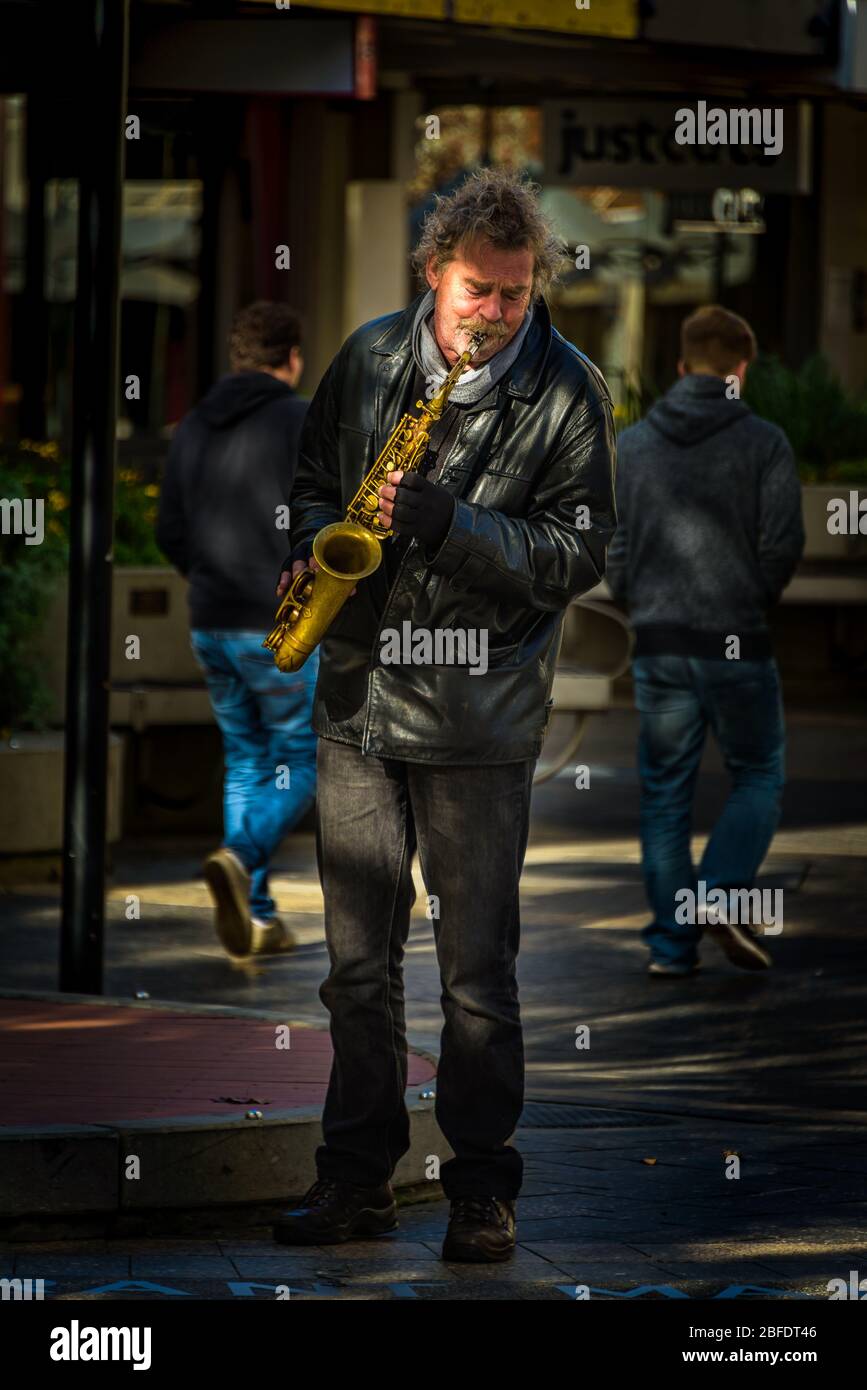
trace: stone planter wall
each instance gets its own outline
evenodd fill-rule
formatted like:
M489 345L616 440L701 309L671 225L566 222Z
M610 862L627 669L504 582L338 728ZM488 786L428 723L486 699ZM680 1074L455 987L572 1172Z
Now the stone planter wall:
M64 736L63 731L50 731L45 733L22 733L0 744L0 853L16 855L62 851L63 834ZM112 733L109 746L107 842L113 843L119 839L121 830L123 737Z
M111 648L111 680L113 685L128 685L132 683L202 684L202 675L190 648L186 580L170 567L117 567L114 572ZM59 585L43 630L36 642L43 671L53 696L50 722L62 725L65 695L66 637L68 593L65 578ZM112 696L112 722L130 722L124 716L123 701ZM138 638L138 658L129 658L130 637ZM208 711L207 698L203 696L203 710Z
M854 488L848 484L809 484L803 486L803 510L806 538L804 560L849 561L859 558L867 562L867 535L835 535L828 532L828 503L831 499L842 498L848 502L850 491L857 491L860 497L867 496L867 487Z

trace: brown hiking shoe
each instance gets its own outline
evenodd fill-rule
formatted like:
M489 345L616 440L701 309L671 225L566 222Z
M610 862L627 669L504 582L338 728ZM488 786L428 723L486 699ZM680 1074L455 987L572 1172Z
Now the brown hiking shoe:
M275 1242L293 1245L314 1245L340 1243L353 1239L365 1239L397 1229L396 1206L392 1190L388 1182L376 1188L360 1187L333 1179L318 1179L306 1193L299 1206L281 1213L272 1227Z
M452 1201L450 1218L441 1256L445 1260L467 1262L501 1262L513 1257L516 1241L515 1201L491 1197L461 1197Z

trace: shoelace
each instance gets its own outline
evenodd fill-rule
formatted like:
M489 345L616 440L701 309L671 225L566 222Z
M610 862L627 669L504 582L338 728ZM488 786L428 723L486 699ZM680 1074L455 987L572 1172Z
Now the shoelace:
M487 1222L492 1219L501 1225L505 1225L504 1216L495 1198L463 1197L455 1200L452 1219L459 1222L478 1219Z
M308 1208L314 1209L328 1204L336 1193L339 1187L338 1181L331 1179L319 1179L310 1188L304 1199L303 1205Z

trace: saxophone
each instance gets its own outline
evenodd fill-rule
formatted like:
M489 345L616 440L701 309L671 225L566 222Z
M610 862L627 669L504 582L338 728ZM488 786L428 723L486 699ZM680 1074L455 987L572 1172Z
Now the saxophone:
M380 503L378 492L391 471L418 471L427 451L431 425L440 418L450 395L464 369L486 340L485 333L472 333L470 346L459 358L429 403L415 402L421 414L404 413L348 507L345 520L325 526L313 537L313 556L320 568L316 571L306 568L293 579L277 610L274 627L262 645L274 654L276 665L283 673L299 670L322 639L356 584L379 568L382 557L382 543L394 534L377 520Z

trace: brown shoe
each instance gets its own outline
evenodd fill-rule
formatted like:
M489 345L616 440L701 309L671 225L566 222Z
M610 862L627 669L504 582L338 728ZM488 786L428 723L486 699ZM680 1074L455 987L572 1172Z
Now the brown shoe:
M354 1239L367 1239L397 1229L396 1205L390 1183L385 1183L376 1188L364 1188L333 1179L316 1179L297 1207L280 1213L272 1228L274 1240L287 1245L318 1245L342 1243Z
M297 938L291 930L277 914L265 922L252 917L252 938L251 951L252 955L281 954L293 950L297 944Z
M245 956L250 954L252 942L252 925L249 907L250 875L236 855L228 848L220 848L205 860L204 876L214 903L216 932L225 949L231 956Z
M711 907L707 912L707 920L706 931L727 956L732 963L746 970L761 970L772 966L772 958L765 948L759 942L758 935L750 923L739 924L729 921L725 911Z
M516 1243L515 1201L490 1197L461 1197L451 1202L451 1214L442 1252L443 1260L466 1262L502 1262L512 1257Z

